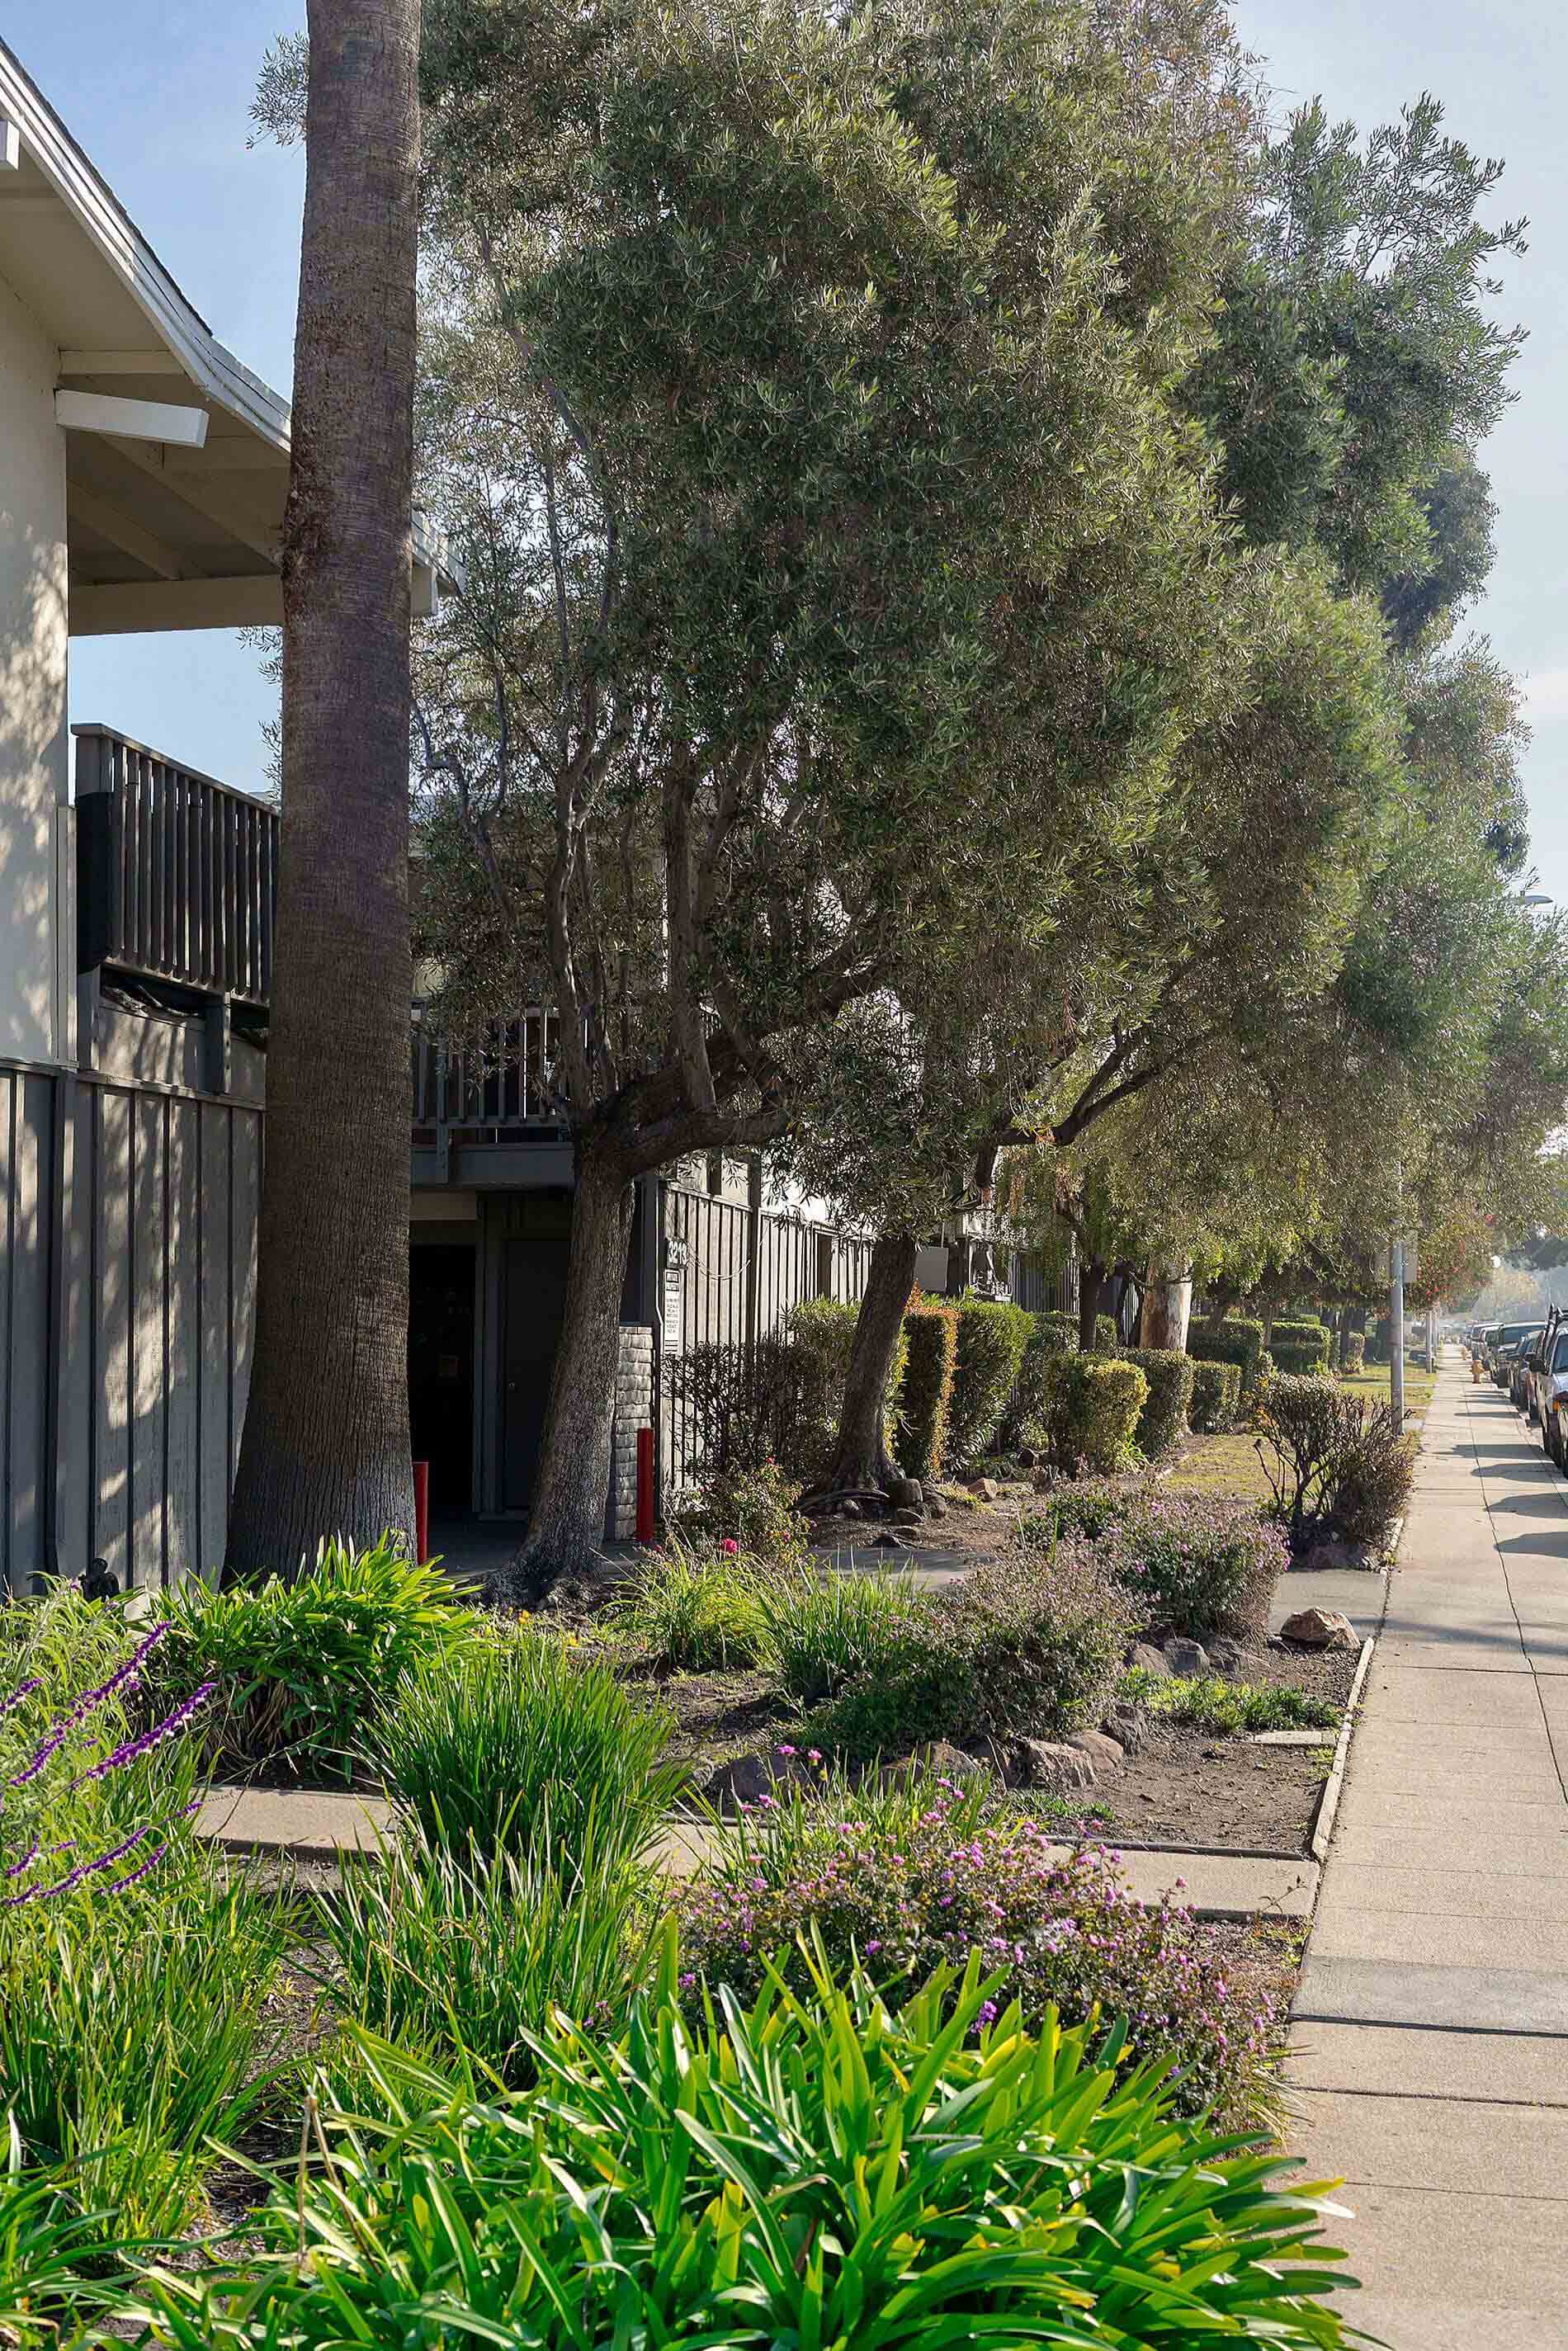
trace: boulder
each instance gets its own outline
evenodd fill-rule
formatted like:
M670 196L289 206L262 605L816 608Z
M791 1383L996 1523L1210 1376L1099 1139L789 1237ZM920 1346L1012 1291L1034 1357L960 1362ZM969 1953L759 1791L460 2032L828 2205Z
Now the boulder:
M1139 1669L1156 1677L1169 1677L1171 1668L1163 1651L1148 1643L1141 1642L1133 1646L1126 1661L1129 1667Z
M992 1503L998 1499L998 1489L996 1480L982 1475L974 1477L967 1480L968 1489L977 1499Z
M1359 1639L1350 1620L1340 1612L1309 1608L1289 1617L1281 1626L1281 1636L1286 1642L1315 1650L1352 1650L1359 1647Z
M862 1515L860 1503L852 1498L848 1498L839 1507L839 1515L846 1520L858 1520Z
M1204 1646L1196 1640L1184 1636L1174 1636L1165 1644L1164 1654L1169 1672L1181 1678L1202 1678L1210 1672L1209 1658Z
M896 1551L904 1551L910 1547L904 1534L890 1527L883 1527L872 1539L873 1546Z
M1380 1564L1379 1555L1375 1546L1334 1541L1325 1541L1315 1543L1300 1561L1301 1569L1310 1571L1374 1570Z
M1013 1742L1009 1750L1009 1776L1017 1785L1056 1793L1067 1793L1094 1785L1095 1771L1090 1756L1078 1746L1025 1736Z
M1119 1701L1109 1707L1102 1727L1108 1740L1117 1742L1127 1754L1136 1754L1145 1744L1145 1719L1140 1708L1128 1702Z
M1210 1639L1206 1646L1211 1666L1219 1673L1228 1677L1245 1677L1246 1671L1260 1662L1254 1654L1246 1649L1241 1643L1228 1636L1220 1635Z
M1034 1448L1028 1446L1019 1447L1016 1458L1020 1468L1032 1470L1036 1466L1039 1458Z
M1084 1729L1071 1733L1065 1743L1089 1759L1097 1778L1102 1771L1118 1770L1124 1760L1124 1749L1118 1740L1101 1731Z
M936 1490L925 1494L925 1511L927 1518L939 1520L948 1514L949 1505L945 1497Z
M750 1751L716 1767L706 1785L705 1795L716 1810L734 1811L744 1805L753 1805L792 1781L810 1780L813 1775L806 1759L790 1750L777 1749Z
M907 1530L923 1528L925 1522L925 1514L923 1508L902 1507L894 1510L892 1522L894 1527Z
M892 1479L888 1489L889 1501L897 1509L921 1509L925 1499L924 1489L920 1480L906 1476Z
M880 1783L885 1786L903 1786L927 1775L958 1784L991 1778L986 1763L944 1741L934 1741L905 1757L882 1766L877 1775Z

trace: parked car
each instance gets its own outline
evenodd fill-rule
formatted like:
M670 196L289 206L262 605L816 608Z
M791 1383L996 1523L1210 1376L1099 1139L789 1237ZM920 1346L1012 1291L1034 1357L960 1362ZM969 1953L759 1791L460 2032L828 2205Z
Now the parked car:
M1540 1338L1526 1357L1522 1383L1525 1393L1524 1408L1531 1422L1542 1426L1544 1435L1547 1415L1546 1408L1551 1381L1560 1368L1568 1369L1568 1325L1561 1309L1553 1307Z
M1519 1343L1539 1326L1521 1322L1496 1326L1489 1338L1488 1363L1494 1383L1500 1387L1507 1389L1512 1355Z
M1506 1384L1511 1402L1521 1414L1528 1411L1527 1384L1531 1356L1542 1336L1544 1325L1533 1325L1506 1353Z

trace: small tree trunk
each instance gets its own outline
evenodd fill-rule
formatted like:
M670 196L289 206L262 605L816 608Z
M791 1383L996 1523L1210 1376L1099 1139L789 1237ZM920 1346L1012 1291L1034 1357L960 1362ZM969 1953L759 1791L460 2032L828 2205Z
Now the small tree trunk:
M293 450L283 552L282 819L255 1354L225 1566L229 1581L296 1571L324 1536L371 1541L386 1530L413 1535L407 1384L411 949L408 900L411 496L419 143L417 0L310 0L306 193L294 381Z
M498 1579L498 1596L514 1606L534 1606L563 1577L591 1574L601 1561L609 1487L622 1305L634 1213L634 1188L617 1155L579 1144L562 1331L552 1375L527 1541Z
M1082 1260L1080 1270L1079 1343L1082 1352L1092 1352L1095 1343L1097 1318L1106 1285L1108 1268L1098 1260Z
M904 1312L913 1289L919 1245L912 1232L881 1236L874 1246L867 1283L857 1318L833 1462L824 1489L830 1491L887 1489L901 1473L888 1455L885 1432L886 1397Z
M1210 1332L1218 1330L1240 1296L1239 1287L1222 1282L1215 1290L1209 1303L1209 1311L1204 1327Z

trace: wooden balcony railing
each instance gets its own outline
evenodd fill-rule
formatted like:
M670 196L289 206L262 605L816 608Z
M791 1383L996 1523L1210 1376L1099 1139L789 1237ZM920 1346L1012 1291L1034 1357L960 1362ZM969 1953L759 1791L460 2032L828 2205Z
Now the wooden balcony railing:
M277 811L254 798L187 768L101 726L76 726L78 968L87 971L104 967L261 1008L270 996L278 825Z
M549 1079L557 1050L559 1016L534 1008L507 1021L495 1023L482 1049L465 1050L424 1032L416 1011L413 1047L413 1123L417 1141L421 1131L461 1128L468 1140L483 1141L490 1131L557 1123L560 1115Z

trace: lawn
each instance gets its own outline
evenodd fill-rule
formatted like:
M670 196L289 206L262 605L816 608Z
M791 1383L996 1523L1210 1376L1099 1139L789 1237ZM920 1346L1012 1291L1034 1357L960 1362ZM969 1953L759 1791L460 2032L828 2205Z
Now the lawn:
M1242 1430L1223 1435L1195 1437L1167 1482L1168 1490L1216 1496L1246 1498L1267 1503L1272 1494L1257 1450L1257 1439L1250 1431ZM1406 1413L1417 1428L1425 1417L1436 1384L1435 1377L1406 1364L1405 1385ZM1390 1395L1389 1366L1372 1366L1338 1383L1348 1392L1372 1402L1388 1402Z

